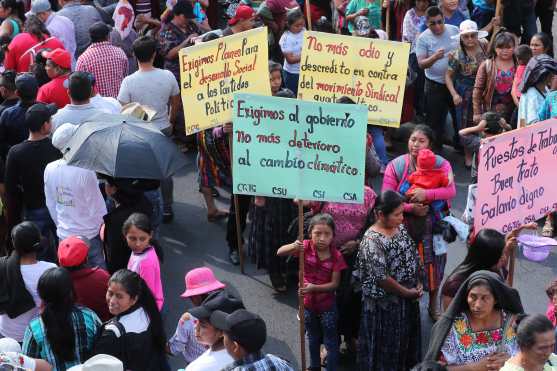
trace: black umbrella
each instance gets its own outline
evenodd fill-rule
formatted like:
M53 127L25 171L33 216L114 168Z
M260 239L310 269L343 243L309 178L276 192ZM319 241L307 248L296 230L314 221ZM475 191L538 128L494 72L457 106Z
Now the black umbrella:
M188 164L185 157L178 149L174 143L151 124L126 115L103 114L95 117L95 121L87 122L80 125L69 141L64 147L63 155L70 165L84 168L113 177L122 178L166 179Z

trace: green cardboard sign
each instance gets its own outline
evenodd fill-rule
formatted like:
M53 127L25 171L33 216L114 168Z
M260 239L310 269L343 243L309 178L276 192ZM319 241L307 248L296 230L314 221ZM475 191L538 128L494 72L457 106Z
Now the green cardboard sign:
M334 104L307 102L294 99L280 98L248 94L236 94L234 100L233 131L233 181L234 193L284 198L351 203L363 203L366 141L367 113L367 106L352 104Z

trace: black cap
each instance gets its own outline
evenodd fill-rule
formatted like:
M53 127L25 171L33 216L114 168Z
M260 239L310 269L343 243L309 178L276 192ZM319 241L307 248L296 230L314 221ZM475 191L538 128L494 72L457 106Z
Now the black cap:
M37 132L42 126L46 122L50 120L51 116L57 112L57 108L55 104L37 103L28 108L25 114L25 124L27 128L33 132Z
M99 21L100 22L96 22L89 27L89 33L92 40L103 40L107 38L111 31L111 29L108 25L104 23Z
M262 348L266 341L267 336L265 323L261 317L244 309L239 309L230 314L218 310L214 311L210 318L211 324L218 329L225 331L230 338L238 343L249 353L257 352Z
M193 308L189 311L190 314L200 320L209 319L214 311L217 310L227 313L231 313L239 309L243 309L244 306L241 300L231 295L225 291L219 291L210 294L201 304L200 306Z
M20 92L22 96L28 97L32 97L36 96L39 87L38 82L36 78L33 74L29 73L24 73L16 77L15 82L16 90Z

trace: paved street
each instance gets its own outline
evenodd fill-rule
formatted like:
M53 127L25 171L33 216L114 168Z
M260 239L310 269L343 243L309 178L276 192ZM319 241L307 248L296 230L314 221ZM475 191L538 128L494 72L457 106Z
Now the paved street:
M175 219L173 223L162 227L162 242L166 251L165 261L162 267L164 278L165 301L167 309L166 320L168 335L172 334L179 317L188 306L189 302L178 297L184 288L184 273L193 268L205 265L213 269L218 278L234 286L239 292L247 308L261 315L267 323L269 337L265 350L282 356L294 362L299 370L299 342L297 320L297 301L294 288L286 295L276 295L271 287L266 273L251 264L246 264L246 275L240 274L239 268L231 265L227 258L227 246L224 238L226 225L224 221L217 224L208 223L202 197L198 190L196 179L195 155L189 154L191 165L175 178ZM546 302L544 288L549 281L557 275L557 256L554 252L546 262L536 263L525 261L520 251L516 267L515 284L520 291L527 311L544 313ZM462 161L454 160L457 186L457 197L453 203L453 211L459 217L465 204L468 175L464 170ZM450 246L447 271L449 273L465 254L464 243L458 242ZM423 342L425 347L431 325L424 306L422 313ZM183 366L182 360L176 357L170 361L173 371ZM450 148L445 147L445 156L452 160L457 156ZM227 199L223 197L219 202L224 208L227 204ZM375 191L380 190L380 180L376 179Z

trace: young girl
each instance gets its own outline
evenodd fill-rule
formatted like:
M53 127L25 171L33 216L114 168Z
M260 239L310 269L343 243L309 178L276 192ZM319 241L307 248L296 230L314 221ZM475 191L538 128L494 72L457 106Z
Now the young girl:
M335 232L335 225L332 217L328 214L317 214L310 221L308 231L311 238L302 242L298 240L290 244L282 246L277 252L278 256L291 255L297 255L300 251L304 250L304 281L299 293L304 296L305 318L305 326L309 342L310 356L310 365L309 370L320 370L320 333L323 337L323 342L327 351L327 371L333 371L337 369L339 349L337 327L337 309L335 303L335 291L339 284L341 271L347 267L341 253L331 245Z
M507 32L501 32L495 38L490 51L490 58L484 61L480 66L477 73L473 93L473 108L474 114L473 119L476 124L481 121L482 114L488 111L494 111L501 115L507 122L511 122L511 116L515 106L511 93L516 67L514 56L515 40L515 36Z
M297 95L300 66L300 62L303 40L303 34L305 30L305 22L303 14L299 8L295 8L287 13L287 29L280 38L279 44L284 57L284 78L285 86Z
M163 291L160 272L159 255L162 259L162 251L152 239L152 228L148 217L144 214L138 213L134 213L128 217L123 226L123 233L128 245L132 252L128 264L128 269L138 274L143 278L150 289L155 299L159 311L161 310L164 302Z

